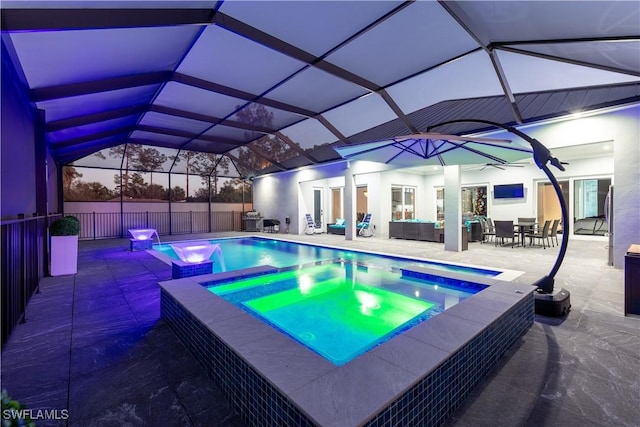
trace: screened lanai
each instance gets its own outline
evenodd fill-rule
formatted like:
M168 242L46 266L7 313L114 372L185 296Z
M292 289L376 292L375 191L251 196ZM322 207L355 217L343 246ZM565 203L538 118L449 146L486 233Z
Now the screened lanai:
M334 148L422 132L440 123L464 119L479 119L522 128L574 114L602 111L623 111L609 129L617 127L619 133L588 141L599 148L624 133L632 135L606 153L616 172L618 237L625 243L637 238L638 158L637 117L631 117L640 101L640 7L636 1L250 1L19 1L2 1L1 19L2 101L2 337L3 350L14 328L23 328L17 337L24 353L14 352L2 372L18 398L33 407L71 408L71 420L62 425L97 425L134 403L147 412L132 424L153 423L164 416L176 425L244 425L233 411L219 410L224 401L159 317L159 282L170 278L167 267L145 253L128 251L127 225L149 225L147 203L168 216L168 223L155 221L164 240L179 239L189 232L207 237L218 232L214 212L227 203L234 219L222 228L232 237L244 212L257 207L283 219L297 203L299 183L278 184L299 172L343 162ZM542 426L578 420L606 424L613 413L621 424L634 422L627 391L638 389L632 375L602 374L601 366L633 371L637 357L626 344L611 343L622 329L625 342L637 342L637 320L619 317L622 271L600 264L601 243L580 241L568 255L570 263L559 282L576 294L575 317L561 326L537 321L512 367L463 416L455 415L450 425L474 424L479 413L493 426L532 422ZM83 222L79 276L48 277L48 225L63 214L79 214ZM484 244L479 252L438 253L442 260L468 263L553 261L549 250L503 256ZM330 245L387 252L390 238L347 241L327 235L304 236L300 230L294 238L306 244L311 237ZM98 206L119 218L113 232L98 237L89 219ZM468 122L438 127L438 133L473 135L494 131L488 126ZM535 382L528 377L512 388L514 373L531 372L531 354L546 356L534 359L535 371L549 373ZM120 335L94 327L105 319L136 326ZM507 400L516 409L502 420L494 419ZM398 242L398 254L414 256L412 242ZM615 401L585 409L583 393L596 397L588 402ZM574 146L571 136L561 150L585 150L590 144ZM569 386L556 380L558 371L577 380ZM596 277L598 293L581 286ZM50 359L49 351L62 343L67 347ZM304 212L292 209L294 222L302 221ZM615 348L616 361L598 347ZM142 360L137 373L125 368ZM537 265L529 274L548 271ZM562 337L578 337L567 346Z
M524 2L348 1L256 2L248 1L204 2L6 2L2 9L3 51L16 68L16 83L26 90L43 123L47 147L56 164L120 169L128 167L127 162L103 151L150 145L159 151L208 153L211 163L223 161L220 176L246 177L338 159L331 146L414 133L441 121L472 117L513 124L637 100L639 72L638 7L634 2ZM181 155L167 154L166 162L143 161L143 170L185 173L189 162L175 160ZM451 133L471 132L478 126L466 124L441 130Z

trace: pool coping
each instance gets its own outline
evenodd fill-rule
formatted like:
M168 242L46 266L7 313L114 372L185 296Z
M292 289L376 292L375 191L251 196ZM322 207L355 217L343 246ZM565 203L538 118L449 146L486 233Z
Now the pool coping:
M351 426L362 425L385 409L399 396L427 376L491 325L504 314L527 298L533 299L534 286L461 273L443 271L419 266L403 269L409 271L488 285L485 289L426 321L373 348L364 354L341 366L337 366L291 338L206 289L202 284L228 277L266 274L279 270L271 265L223 273L216 273L162 282L161 289L189 311L192 316L286 397L313 422L323 426Z

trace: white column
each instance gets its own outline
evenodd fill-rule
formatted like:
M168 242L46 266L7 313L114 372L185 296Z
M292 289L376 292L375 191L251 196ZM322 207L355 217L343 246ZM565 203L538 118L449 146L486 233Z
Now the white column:
M630 245L640 243L640 127L638 120L640 108L636 107L619 113L620 117L610 121L614 124L614 177L613 232L614 264L615 268L624 268L625 256Z
M353 173L353 166L351 162L347 162L345 172L344 202L345 224L345 240L353 240L355 236L356 218L357 220L356 211L356 190L355 177Z
M445 238L444 240L445 250L458 252L462 250L461 213L461 193L460 195L461 182L460 165L452 165L450 166L444 166L444 194L445 226L444 224Z

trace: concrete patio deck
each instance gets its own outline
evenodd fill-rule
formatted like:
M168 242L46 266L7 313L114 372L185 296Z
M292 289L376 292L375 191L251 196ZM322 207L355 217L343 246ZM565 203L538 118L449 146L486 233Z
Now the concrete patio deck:
M80 242L78 275L45 278L27 308L27 322L18 325L2 351L2 387L31 409L68 409L69 420L38 420L37 426L244 426L215 384L208 379L193 358L159 317L159 281L171 279L171 267L145 252L129 252L129 239ZM447 422L446 426L636 426L640 411L640 316L623 317L623 272L607 266L604 242L571 241L565 261L557 277L556 286L571 290L573 310L565 319L537 317L534 325ZM405 241L375 237L345 241L343 236L325 235L301 236L265 233L265 236L374 251L526 271L517 281L530 281L549 271L558 249L497 247L473 242L465 252L445 252L441 244ZM250 234L224 233L209 235L164 236L162 240L181 240Z

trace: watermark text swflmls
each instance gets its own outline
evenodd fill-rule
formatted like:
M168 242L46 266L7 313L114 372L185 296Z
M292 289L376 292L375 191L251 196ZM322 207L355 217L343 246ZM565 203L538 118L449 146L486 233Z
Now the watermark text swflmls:
M2 412L2 418L7 420L16 419L47 420L65 420L69 419L69 413L68 409L4 409Z

